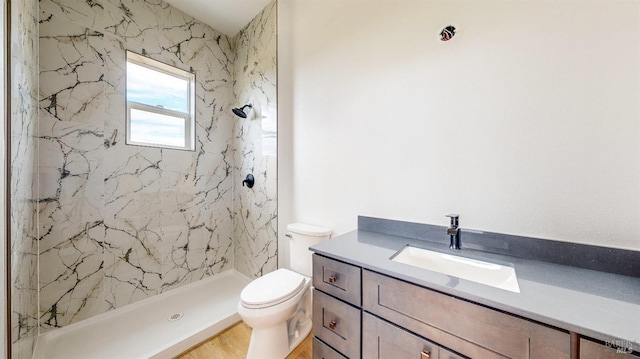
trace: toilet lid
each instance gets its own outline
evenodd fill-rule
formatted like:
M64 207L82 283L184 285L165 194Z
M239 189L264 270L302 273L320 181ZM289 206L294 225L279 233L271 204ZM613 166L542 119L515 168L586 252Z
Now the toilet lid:
M248 307L263 307L278 304L292 297L304 288L305 279L302 275L286 269L279 269L254 280L245 287L242 291L240 297L243 304Z

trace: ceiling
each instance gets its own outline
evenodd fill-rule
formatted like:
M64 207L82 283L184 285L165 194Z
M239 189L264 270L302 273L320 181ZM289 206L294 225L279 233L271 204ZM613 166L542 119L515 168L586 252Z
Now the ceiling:
M253 19L271 0L165 0L167 3L189 15L207 24L213 28L231 37L233 37Z

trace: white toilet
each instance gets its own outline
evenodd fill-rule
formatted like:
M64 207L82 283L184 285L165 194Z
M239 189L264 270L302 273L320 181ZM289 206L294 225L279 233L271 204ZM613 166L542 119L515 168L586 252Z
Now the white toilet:
M312 309L311 294L312 252L307 249L313 245L330 237L331 229L299 223L287 225L287 229L290 234L290 266L292 270L282 268L254 280L245 287L241 293L238 308L238 313L246 324L252 328L252 332L247 359L284 359L310 332L312 325L311 317Z

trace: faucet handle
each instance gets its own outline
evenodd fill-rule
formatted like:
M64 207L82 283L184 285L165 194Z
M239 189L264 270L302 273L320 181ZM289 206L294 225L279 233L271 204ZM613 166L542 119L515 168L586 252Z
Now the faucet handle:
M457 227L459 222L459 214L448 214L444 216L451 218L451 225L455 227Z

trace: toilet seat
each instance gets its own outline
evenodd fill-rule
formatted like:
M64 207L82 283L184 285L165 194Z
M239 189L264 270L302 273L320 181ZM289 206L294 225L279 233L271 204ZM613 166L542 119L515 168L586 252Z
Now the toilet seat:
M246 308L253 309L265 308L277 305L291 299L304 289L305 285L305 277L295 272L282 268L254 280L243 289L240 296L241 305Z

